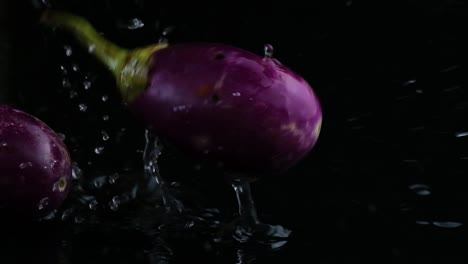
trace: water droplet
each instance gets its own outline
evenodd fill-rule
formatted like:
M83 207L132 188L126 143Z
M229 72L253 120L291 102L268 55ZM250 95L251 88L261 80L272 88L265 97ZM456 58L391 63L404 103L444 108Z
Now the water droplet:
M87 105L85 104L79 104L79 109L81 112L85 112L87 109Z
M88 51L89 53L93 53L95 51L96 45L92 44L88 46Z
M231 94L236 97L238 97L242 95L238 92L235 92Z
M427 196L431 194L431 191L429 186L422 184L413 184L408 187L418 195L423 196Z
M406 86L416 83L416 80L412 79L413 80L409 80L403 83L403 86Z
M78 72L79 70L79 66L77 64L73 64L72 66L72 70L75 72Z
M8 145L8 143L4 142L3 141L0 145L2 147L7 147Z
M169 43L168 38L167 38L163 36L161 36L158 41L159 44L168 44Z
M67 75L68 73L68 72L65 67L66 66L61 65L63 66L60 66L60 68L62 72L63 75Z
M120 205L120 200L118 196L114 196L110 202L109 201L109 206L111 210L116 211L117 211Z
M170 27L166 27L162 32L162 36L167 36L173 32L175 28L174 26L168 26Z
M265 44L264 47L264 56L269 58L273 57L274 51L274 49L272 45L270 44Z
M91 201L88 205L90 210L95 210L97 209L98 201L96 200Z
M73 52L71 47L67 45L65 46L64 47L66 56L68 56L68 57L72 55Z
M438 227L451 229L452 228L457 228L462 226L464 224L459 222L444 221L442 222L433 222L433 225Z
M41 210L45 209L45 208L49 203L49 197L44 197L46 198L42 198L39 202L38 205L38 209Z
M117 173L110 175L108 178L109 183L111 184L115 184L118 178L119 178L119 174Z
M75 216L74 221L76 224L79 224L84 222L84 217L80 216Z
M423 90L419 89L418 89L414 91L417 93L420 94L424 93L423 92Z
M103 182L102 179L98 178L93 181L93 186L94 184L95 188L99 189L103 186Z
M94 150L95 153L99 155L100 153L101 155L104 149L104 147L102 146L98 147L97 146Z
M178 182L171 182L170 185L172 187L178 188L182 185Z
M194 221L189 221L185 224L184 228L187 229L189 229L193 227L195 225Z
M120 27L128 29L133 30L141 28L145 25L141 19L137 18L134 18L127 21L128 22L123 22L119 23L119 25Z
M57 134L61 141L65 141L66 137L66 135L62 133L57 133Z
M72 168L72 178L76 180L80 179L82 176L82 170L79 168L77 163L73 163Z
M110 137L109 136L106 131L102 130L104 131L101 131L103 141L105 141L109 140Z
M70 100L71 99L72 99L78 96L78 94L75 90L71 90L69 93Z
M460 138L458 137L463 137L468 136L468 132L459 132L455 134L455 137Z
M24 169L28 167L32 167L34 165L30 162L24 162L22 163L21 163L19 167L20 169Z
M108 96L107 95L103 95L101 98L103 102L107 102L108 100Z
M109 120L109 116L107 115L105 115L101 118L105 121L108 121Z
M70 88L71 87L71 83L70 82L67 78L63 78L62 81L62 87L66 88Z
M91 82L89 81L84 81L83 84L84 89L87 90L91 87Z
M61 221L63 221L67 220L72 213L73 213L74 209L73 208L69 208L67 209L64 211L63 211L61 219L63 220Z
M416 223L416 224L421 225L429 225L430 223L431 222L421 220L417 220Z

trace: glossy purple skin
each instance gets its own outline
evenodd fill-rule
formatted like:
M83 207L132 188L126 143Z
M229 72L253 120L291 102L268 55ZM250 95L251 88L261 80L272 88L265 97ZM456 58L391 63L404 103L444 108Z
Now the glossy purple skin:
M241 49L225 45L199 43L197 44L181 44L170 46L153 54L153 64L149 74L149 87L130 105L133 111L158 133L180 148L193 154L202 155L219 162L235 171L252 173L282 171L292 166L304 157L314 147L319 135L322 117L321 107L317 96L305 80L273 58L265 58Z
M5 105L0 105L0 210L5 209L22 214L33 215L41 215L59 207L66 197L70 189L72 168L69 154L64 144L54 131L41 121L27 113Z

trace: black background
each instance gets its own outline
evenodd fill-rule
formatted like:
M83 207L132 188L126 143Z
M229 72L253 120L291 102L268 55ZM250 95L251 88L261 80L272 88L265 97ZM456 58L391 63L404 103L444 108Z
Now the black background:
M203 41L228 43L262 55L265 42L275 46L275 58L305 77L321 99L324 117L321 135L317 145L306 159L282 176L263 179L253 185L254 196L262 221L280 223L294 231L291 241L284 249L269 256L260 256L254 263L466 263L468 193L465 184L468 171L468 137L456 137L457 133L468 131L468 92L466 84L466 36L467 4L454 0L428 1L285 1L265 3L216 2L211 4L201 2L119 1L50 1L54 8L66 10L85 16L109 39L125 47L136 47L157 41L166 26L175 26L169 37L171 43ZM27 110L39 117L57 131L67 135L67 143L74 159L90 174L140 168L144 127L127 113L119 98L110 75L65 33L45 30L37 24L38 10L28 1L3 2L2 27L3 48L1 88L2 100ZM116 263L152 263L132 256L144 254L145 240L137 235L116 232L109 239L90 236L73 244L73 254L61 252L60 231L49 237L51 230L41 225L33 225L50 243L39 237L9 236L13 250L5 251L6 263L23 254L45 263L93 263L105 261ZM169 150L161 162L161 173L206 189L214 200L211 205L234 209L234 195L213 170L194 171L191 163L175 151ZM217 255L205 253L194 242L177 246L173 263L237 263L235 254L228 252ZM88 91L76 87L79 96L69 99L69 90L63 88L60 64L70 68L72 62L80 66L80 72L68 74L72 87L80 85L87 72L94 84ZM94 148L100 144L101 130L106 130L111 137L102 155L95 155ZM96 256L91 249L105 244L117 250L106 258ZM139 17L146 25L133 31L121 26L132 17ZM65 57L63 44L73 48L73 56ZM85 113L78 111L78 104L85 102L88 107ZM425 185L423 192L414 189L415 184ZM100 101L103 94L110 96L107 103ZM455 227L447 228L447 222L460 223ZM111 116L108 122L101 121L104 114ZM115 245L107 240L116 240Z

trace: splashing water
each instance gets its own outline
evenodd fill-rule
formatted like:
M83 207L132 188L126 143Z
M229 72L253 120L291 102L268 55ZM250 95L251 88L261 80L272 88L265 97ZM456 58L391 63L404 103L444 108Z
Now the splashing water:
M182 212L183 206L180 201L176 200L168 191L160 175L158 165L158 159L161 153L162 147L160 143L158 138L148 130L145 130L145 135L146 145L143 153L144 169L144 177L154 179L147 188L152 189L158 188L161 193L161 196L163 204L168 211Z

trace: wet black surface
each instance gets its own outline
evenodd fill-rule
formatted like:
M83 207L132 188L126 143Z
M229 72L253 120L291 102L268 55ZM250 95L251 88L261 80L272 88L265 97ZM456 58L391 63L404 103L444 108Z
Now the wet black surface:
M397 3L377 1L315 1L305 4L283 2L263 4L219 3L213 5L197 3L186 4L153 1L50 1L54 7L71 11L86 17L107 37L122 46L135 47L157 41L166 26L175 26L169 42L213 41L231 44L262 54L265 42L275 46L275 57L305 77L322 100L324 115L321 137L316 147L304 161L280 177L262 179L252 187L261 220L268 223L279 223L293 230L290 242L278 252L254 252L231 245L219 245L202 236L193 238L189 231L177 237L157 229L154 209L134 206L123 207L116 214L107 212L104 223L117 222L117 227L107 229L86 224L33 224L5 223L0 232L9 232L1 238L10 246L1 248L0 263L34 262L39 263L288 263L465 263L468 258L464 245L468 242L467 222L468 196L465 183L468 170L468 125L468 103L465 26L468 10L463 1L401 1ZM57 131L65 134L74 159L90 175L114 173L138 173L142 167L141 152L144 146L143 127L127 113L119 98L110 75L66 34L44 30L36 24L37 14L29 2L10 1L4 36L11 38L11 60L2 94L10 94L12 102L41 118ZM226 219L236 210L234 194L221 174L222 169L206 166L194 169L199 162L189 159L167 146L160 160L161 174L170 181L182 182L184 187L198 192L192 196L208 207L218 207ZM60 65L66 66L68 82L78 94L70 99L70 88L64 88ZM124 27L135 17L141 18L145 26L132 30ZM87 91L82 87L87 73L93 85ZM102 129L110 136L109 141L102 142ZM165 258L168 250L160 245L170 246L173 255ZM104 146L102 154L96 156L95 147ZM72 48L71 56L66 56L64 45ZM86 104L86 112L79 111L79 104ZM73 62L79 66L79 72L73 72ZM108 95L108 101L102 102L102 95Z

